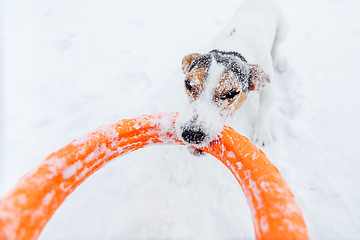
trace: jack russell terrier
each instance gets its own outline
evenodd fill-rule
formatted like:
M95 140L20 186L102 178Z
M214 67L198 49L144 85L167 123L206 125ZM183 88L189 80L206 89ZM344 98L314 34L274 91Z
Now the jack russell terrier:
M217 37L211 47L211 52L204 54L193 53L184 57L182 61L182 71L186 74L184 83L190 102L185 111L179 113L175 126L179 139L196 148L192 148L200 154L202 150L197 150L196 147L202 147L207 145L218 137L224 126L226 119L242 106L247 97L249 91L259 91L259 107L252 138L257 145L264 146L272 143L272 136L269 128L270 112L274 94L272 85L269 80L273 78L273 68L280 72L286 71L286 61L279 53L279 45L284 39L287 33L287 24L279 6L272 0L246 0L236 12L230 23Z

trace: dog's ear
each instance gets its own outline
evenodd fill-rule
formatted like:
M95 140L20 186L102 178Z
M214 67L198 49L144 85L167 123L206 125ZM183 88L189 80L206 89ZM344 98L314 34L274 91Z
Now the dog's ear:
M270 83L270 76L266 73L256 64L250 64L250 83L249 90L255 91L253 90L259 90L263 89L266 85L268 83Z
M197 53L193 53L191 54L190 54L184 57L182 61L182 69L185 75L188 71L188 69L191 63L194 59L196 56L201 55Z

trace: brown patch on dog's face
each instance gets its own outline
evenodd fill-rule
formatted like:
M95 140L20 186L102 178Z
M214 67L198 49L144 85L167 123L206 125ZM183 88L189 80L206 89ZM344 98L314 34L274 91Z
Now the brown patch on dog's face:
M232 114L236 110L242 106L247 97L247 92L244 87L244 81L240 81L239 76L239 72L235 72L234 65L229 65L229 67L224 66L224 72L219 77L218 83L213 90L212 95L212 99L219 109L220 114L225 118ZM215 61L228 61L229 63L237 61L233 57L229 57L227 59L212 59L213 54L191 54L184 57L182 63L184 73L186 74L184 84L191 103L192 102L196 101L202 93L205 88L206 88L207 80L206 80L212 60Z
M205 87L206 77L209 69L210 63L210 54L200 54L194 53L184 57L182 63L182 68L185 74L186 74L184 83L186 91L188 95L191 102L195 101L201 94Z
M190 102L192 102L196 100L204 89L206 72L206 69L202 68L204 69L197 69L186 74L185 80L184 82L185 88L190 100Z
M228 73L224 73L218 85L214 91L213 100L217 105L219 107L220 113L223 117L227 117L231 115L238 109L241 107L247 98L247 92L243 92L243 87L241 83L235 79Z
M221 77L219 82L213 92L213 101L218 107L222 116L227 117L231 115L238 109L241 107L247 98L247 92L243 92L243 85L227 72L224 72ZM208 69L204 68L198 68L186 74L184 85L185 85L186 92L189 96L190 102L194 102L198 99L205 87L205 82L206 76Z

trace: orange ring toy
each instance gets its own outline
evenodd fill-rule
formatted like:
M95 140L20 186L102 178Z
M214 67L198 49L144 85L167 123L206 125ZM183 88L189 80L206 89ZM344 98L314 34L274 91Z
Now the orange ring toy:
M174 143L183 144L176 136L174 128L176 113L168 114L144 115L133 119L122 120L112 125L100 128L93 132L73 141L66 146L48 156L36 169L21 178L14 188L0 200L0 239L37 239L43 228L56 210L70 193L74 191L82 182L97 170L105 163L116 157L151 144L166 143ZM297 204L293 194L275 166L267 159L266 155L248 140L229 127L225 127L219 139L213 142L202 150L214 156L227 166L241 185L251 209L256 239L309 239L306 225L301 210Z

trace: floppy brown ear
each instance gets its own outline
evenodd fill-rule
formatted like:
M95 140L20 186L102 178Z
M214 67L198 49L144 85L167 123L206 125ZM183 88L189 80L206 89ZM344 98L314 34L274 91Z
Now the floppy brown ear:
M193 53L191 54L190 54L184 57L182 61L182 69L185 75L188 71L188 69L191 63L194 59L196 56L201 55L197 53Z
M266 85L268 83L270 83L270 76L266 73L256 64L250 64L250 83L249 90L259 90L263 89Z

